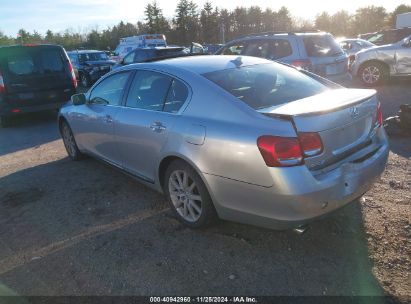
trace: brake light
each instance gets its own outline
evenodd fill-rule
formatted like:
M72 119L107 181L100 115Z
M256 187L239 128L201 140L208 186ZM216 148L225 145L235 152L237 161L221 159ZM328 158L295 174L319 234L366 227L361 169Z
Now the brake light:
M377 119L376 123L380 126L384 125L383 124L383 117L382 113L381 104L382 103L378 102L377 109L377 115L376 119Z
M301 145L304 155L308 157L320 154L323 150L323 146L321 138L319 134L314 132L303 132L298 134L298 138L301 144Z
M0 93L2 93L6 92L5 86L4 79L0 70Z
M77 81L74 71L73 67L70 61L69 64L69 68L71 75L72 79L72 83L75 89L76 87L77 89Z
M288 137L284 137L270 136L260 136L257 141L257 145L264 160L267 166L274 167L285 167L299 165L303 163L303 157L300 144L297 138Z
M291 64L296 67L299 68L305 69L306 70L310 70L312 66L312 64L310 60L308 59L299 59L297 60L293 60Z

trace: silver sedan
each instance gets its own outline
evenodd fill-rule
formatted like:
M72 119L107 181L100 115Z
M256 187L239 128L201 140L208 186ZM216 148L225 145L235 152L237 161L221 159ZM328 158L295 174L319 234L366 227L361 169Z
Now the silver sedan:
M243 56L197 56L130 65L110 73L101 79L85 94L74 95L71 101L60 110L59 127L69 156L76 161L86 155L98 158L129 174L148 186L165 194L177 218L190 227L202 227L219 218L277 229L297 227L343 206L361 196L384 170L389 150L386 135L382 126L381 110L374 90L346 89L307 72L259 58Z

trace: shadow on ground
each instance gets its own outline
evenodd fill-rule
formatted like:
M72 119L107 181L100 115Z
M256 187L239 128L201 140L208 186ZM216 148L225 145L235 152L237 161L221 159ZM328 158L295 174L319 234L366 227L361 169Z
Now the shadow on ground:
M13 118L10 126L5 128L0 128L0 156L33 147L58 139L60 137L57 125L57 113L54 111L49 111L38 113L26 114L19 116Z
M63 159L14 173L0 179L0 210L0 282L20 294L29 295L208 295L224 294L239 295L382 295L383 291L372 273L372 265L368 259L367 237L363 227L360 205L355 202L323 220L313 223L305 234L299 236L292 231L278 232L224 221L206 230L191 230L177 222L167 208L163 197L113 169L91 159L78 162Z

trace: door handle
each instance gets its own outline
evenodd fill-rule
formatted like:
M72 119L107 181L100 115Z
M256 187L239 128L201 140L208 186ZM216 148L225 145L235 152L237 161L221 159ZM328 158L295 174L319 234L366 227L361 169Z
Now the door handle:
M166 126L165 126L160 122L155 122L150 125L150 129L155 132L159 133L163 132L166 128Z
M105 117L106 123L112 123L113 122L113 118L109 115L106 115Z

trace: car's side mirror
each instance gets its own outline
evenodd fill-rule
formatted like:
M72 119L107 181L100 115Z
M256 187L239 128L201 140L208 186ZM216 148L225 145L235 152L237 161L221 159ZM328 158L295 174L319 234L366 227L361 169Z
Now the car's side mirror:
M73 105L82 105L86 104L87 101L86 98L85 94L81 93L80 94L76 94L71 97L71 102L72 100Z
M409 39L405 41L402 45L404 47L408 47L406 48L411 47L411 39Z

